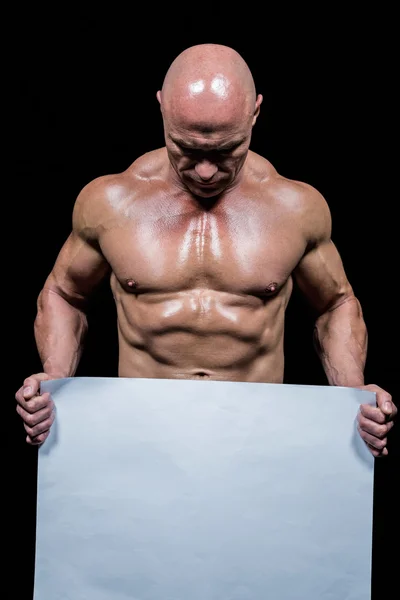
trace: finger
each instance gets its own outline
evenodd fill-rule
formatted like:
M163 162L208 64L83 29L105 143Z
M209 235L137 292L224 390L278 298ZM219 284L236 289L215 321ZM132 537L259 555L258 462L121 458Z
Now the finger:
M393 416L397 413L397 409L392 400L391 393L387 392L378 386L374 384L370 384L364 387L369 390L376 393L376 402L378 407L382 410L385 415L389 416Z
M366 404L362 404L360 407L360 414L366 418L377 423L384 424L387 419L385 415L380 408Z
M29 445L33 445L37 446L42 444L47 438L49 434L49 431L47 431L35 437L28 436L27 434L26 441Z
M25 410L20 406L17 405L17 411L23 420L29 427L33 427L45 420L51 417L54 413L52 405L48 405L43 408L35 413L31 413Z
M39 392L41 382L49 379L49 376L45 373L39 373L25 379L22 388L22 394L25 399L30 399Z
M36 437L48 431L53 423L54 420L54 416L50 416L52 417L46 419L43 421L32 427L24 423L24 427L27 434L32 438Z
M392 398L390 394L381 392L381 393L377 395L377 406L382 410L384 414L388 416L392 416L392 415L396 409L393 402L392 403Z
M21 386L15 395L16 400L20 403L24 401L30 400L32 398L38 393L39 388L38 384L35 388L32 388L32 386ZM36 392L34 391L36 388Z
M392 409L391 418L393 419L397 416L398 412L398 409L396 405L392 399Z
M21 397L18 401L20 406L27 412L34 413L49 405L53 410L54 404L52 400L49 392L46 392L41 395L36 396L28 401Z
M23 394L23 385L16 393L15 395L15 399L20 403L24 401L25 400Z
M372 447L368 444L366 442L366 445L371 453L375 458L379 458L388 455L388 451L386 447L381 451L376 449Z
M386 447L387 443L387 438L380 439L372 435L358 427L358 430L361 437L371 448L381 451Z
M380 439L382 439L386 436L393 426L394 425L393 421L382 424L376 422L366 418L360 413L358 420L359 425L362 430Z

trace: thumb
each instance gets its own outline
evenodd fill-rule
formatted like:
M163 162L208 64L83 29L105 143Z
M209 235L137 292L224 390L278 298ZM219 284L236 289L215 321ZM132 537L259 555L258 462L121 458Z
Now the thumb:
M23 388L22 392L25 399L29 399L33 397L33 396L37 394L40 388L40 382L51 379L50 376L45 373L39 373L29 377L24 381Z
M384 414L389 415L387 416L391 415L394 409L390 394L386 393L379 393L381 394L377 394L377 404Z

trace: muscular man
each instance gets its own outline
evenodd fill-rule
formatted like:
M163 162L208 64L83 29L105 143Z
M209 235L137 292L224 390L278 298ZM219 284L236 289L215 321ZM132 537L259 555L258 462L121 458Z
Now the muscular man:
M245 60L231 48L211 43L188 48L174 60L157 95L164 123L165 146L139 157L125 172L97 178L81 190L74 208L72 229L39 296L35 336L44 372L28 377L16 394L18 414L23 418L29 444L40 444L46 439L53 420L52 401L47 393L40 395L40 380L74 376L80 359L87 322L85 310L88 297L102 279L109 276L118 316L119 354L119 377L214 379L234 381L282 383L284 370L283 342L285 313L295 281L317 312L314 340L330 385L358 387L376 392L377 406L361 405L359 416L359 432L375 457L387 454L387 437L397 411L389 393L374 385L363 385L368 336L360 305L347 278L338 252L331 238L331 216L326 202L319 192L308 184L284 178L265 158L249 150L252 130L259 114L262 96L256 94L253 78Z

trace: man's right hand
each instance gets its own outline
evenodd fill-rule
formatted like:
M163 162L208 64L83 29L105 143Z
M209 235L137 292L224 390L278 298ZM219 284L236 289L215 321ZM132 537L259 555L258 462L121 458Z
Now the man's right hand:
M45 373L37 373L25 379L23 384L16 394L17 406L16 410L23 420L24 426L27 433L26 442L32 445L39 445L43 443L48 436L50 428L54 420L54 404L49 393L47 392L40 395L40 383L43 381L53 379Z

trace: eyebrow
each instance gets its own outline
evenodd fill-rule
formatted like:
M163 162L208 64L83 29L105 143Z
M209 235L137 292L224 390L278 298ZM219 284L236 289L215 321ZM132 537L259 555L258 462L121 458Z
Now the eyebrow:
M232 149L239 146L244 142L246 138L242 137L234 140L217 145L213 145L212 143L205 143L200 146L197 146L181 139L169 136L172 141L183 148L191 149L196 150L210 150L208 151L217 150L227 150Z

